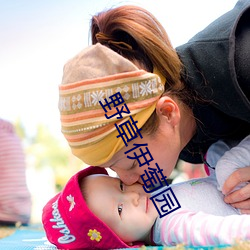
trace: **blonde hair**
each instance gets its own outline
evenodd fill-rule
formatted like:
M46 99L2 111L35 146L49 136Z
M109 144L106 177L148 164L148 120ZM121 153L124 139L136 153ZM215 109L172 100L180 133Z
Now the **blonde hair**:
M100 43L108 47L133 62L136 62L143 66L147 71L152 72L155 68L166 78L165 89L165 93L173 95L177 97L177 99L186 104L190 104L190 94L189 92L181 81L181 74L182 64L175 50L172 45L164 28L152 14L143 8L135 6L127 5L101 12L91 18L91 36L93 44ZM143 127L142 130L148 134L152 134L157 130L158 122L156 112L154 112Z

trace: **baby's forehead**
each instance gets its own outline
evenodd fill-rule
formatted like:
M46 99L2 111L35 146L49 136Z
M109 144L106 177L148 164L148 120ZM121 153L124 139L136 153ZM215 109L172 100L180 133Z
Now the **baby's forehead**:
M101 174L93 174L95 175L91 175L87 176L80 181L80 186L82 193L86 200L90 195L91 192L91 196L97 193L103 193L101 194L112 192L112 190L116 190L119 185L120 181L120 179L115 177L110 177L109 175Z
M99 179L110 181L119 181L121 180L117 177L113 177L108 175L102 174L92 174L94 175L90 175L82 178L81 182L90 181L93 183L93 182L97 182L101 180Z
M102 187L109 186L108 183L114 183L114 181L117 181L112 179L118 179L116 178L108 176L110 175L100 174L93 174L91 175L85 176L80 179L79 180L79 186L83 196L86 199L84 200L88 200L89 195L89 191L95 189L95 187Z
M118 179L105 174L92 174L94 175L89 175L83 178L87 178L90 179L90 178L94 179L102 177L112 178L116 179Z

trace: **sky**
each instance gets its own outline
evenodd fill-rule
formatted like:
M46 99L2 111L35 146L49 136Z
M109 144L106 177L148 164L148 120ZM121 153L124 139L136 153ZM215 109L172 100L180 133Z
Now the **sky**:
M233 7L237 1L233 0L132 0L128 1L108 0L12 0L6 1L0 0L0 114L0 118L14 122L20 119L29 135L33 135L36 130L37 124L44 124L55 136L62 137L60 130L60 120L58 108L58 86L61 82L63 66L69 59L91 43L89 37L89 24L91 16L105 9L120 5L129 4L138 5L150 11L162 24L166 30L174 47L185 43L196 33L204 28L212 21Z

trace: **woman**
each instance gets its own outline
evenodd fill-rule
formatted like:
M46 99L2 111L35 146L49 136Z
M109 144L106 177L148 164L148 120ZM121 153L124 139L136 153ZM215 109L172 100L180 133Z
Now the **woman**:
M249 70L250 60L249 40L250 36L250 0L238 2L234 9L217 20L196 36L188 43L174 50L163 27L150 13L143 9L133 6L123 6L100 13L92 18L91 28L92 42L96 45L80 53L65 65L63 81L60 90L60 106L62 125L62 130L72 149L73 153L86 163L92 165L112 168L126 184L131 184L137 181L142 182L141 177L145 169L135 156L143 153L139 145L143 145L149 154L145 164L152 166L157 163L163 170L165 175L169 176L179 158L195 163L202 163L205 153L210 145L220 139L234 139L241 140L250 133ZM128 105L131 109L133 118L138 117L137 136L122 144L121 134L114 132L116 120L100 121L100 108L104 112L106 106L90 106L97 100L104 101L105 94L100 91L88 91L93 88L106 88L109 79L115 80L115 84L121 84L118 89L104 89L113 93L125 89L123 72L136 72L135 78L131 78L134 85L141 79L138 74L143 75L150 84L150 88L146 92L147 82L142 82L137 96L133 90L134 101L128 97ZM246 212L250 211L250 184L245 187L227 196L225 201ZM228 193L237 183L250 180L250 165L245 168L237 171L229 177L225 184L225 189ZM154 84L148 80L155 76L159 76L165 88L164 93L158 92L160 85L155 89L150 89ZM81 95L80 90L89 90ZM129 112L124 119L128 120ZM149 71L154 74L148 76ZM146 90L139 97L142 90ZM107 98L111 95L106 94Z

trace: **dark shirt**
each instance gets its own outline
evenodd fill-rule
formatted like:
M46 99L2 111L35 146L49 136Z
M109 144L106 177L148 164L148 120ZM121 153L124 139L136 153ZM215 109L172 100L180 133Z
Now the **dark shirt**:
M183 78L188 87L196 92L206 102L198 102L193 105L193 112L197 122L197 130L195 135L181 153L180 158L188 162L195 163L202 163L204 155L210 145L220 139L234 139L241 140L250 133L250 30L250 0L240 0L233 9L217 19L203 30L196 35L187 43L176 48L178 54L184 66L183 73Z

